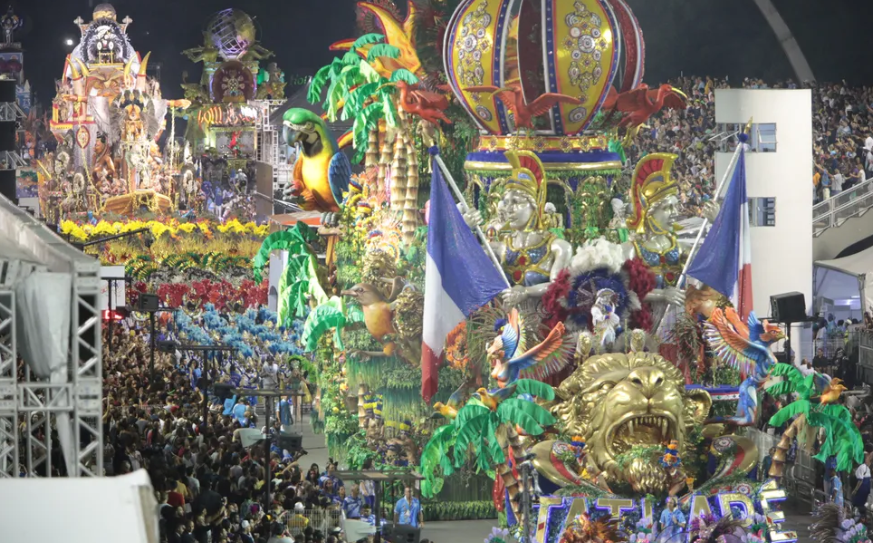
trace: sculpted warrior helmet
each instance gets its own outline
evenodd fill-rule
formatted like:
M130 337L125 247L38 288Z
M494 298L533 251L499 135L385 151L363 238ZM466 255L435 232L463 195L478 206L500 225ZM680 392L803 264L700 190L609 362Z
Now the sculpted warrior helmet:
M547 226L544 220L547 190L543 165L539 158L531 151L508 151L504 154L512 168L511 177L505 181L505 190L521 192L530 198L536 209L536 213L532 219L533 224L527 225L537 230L544 230Z
M656 231L662 231L670 225L652 224L657 222L652 216L652 211L669 196L676 196L678 192L678 185L672 178L670 174L673 163L677 157L670 154L655 153L646 156L639 162L635 168L631 190L631 201L633 209L633 215L627 219L628 228L642 234L647 228Z

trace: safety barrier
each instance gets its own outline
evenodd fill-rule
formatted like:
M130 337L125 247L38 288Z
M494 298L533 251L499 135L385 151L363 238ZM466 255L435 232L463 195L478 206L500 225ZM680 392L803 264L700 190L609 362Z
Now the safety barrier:
M292 536L296 537L302 534L306 527L310 527L314 530L318 530L325 534L341 525L342 511L338 506L328 508L310 509L304 510L302 514L286 511L283 515L282 521L287 527Z
M808 503L813 506L816 494L816 477L815 460L810 454L798 448L793 463L786 464L781 482L785 487L789 495ZM758 448L760 460L766 455L770 449L777 446L781 436L767 433L754 428L747 428L745 432L746 436L753 440ZM759 474L761 478L766 478L766 474ZM759 469L763 468L759 462Z
M830 227L838 227L851 217L864 215L873 205L873 178L849 189L840 192L834 196L813 206L813 226L814 236L818 236Z
M859 360L858 369L859 377L862 382L869 383L873 378L873 331L867 330L862 330L858 335ZM872 378L868 380L868 375Z

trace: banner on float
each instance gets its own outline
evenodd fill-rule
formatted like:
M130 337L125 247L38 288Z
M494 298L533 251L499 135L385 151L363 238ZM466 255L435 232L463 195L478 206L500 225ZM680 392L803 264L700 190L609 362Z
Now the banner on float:
M741 484L729 492L697 493L686 496L679 501L688 523L704 515L711 515L717 519L729 514L742 521L745 528L751 527L755 513L761 515L766 519L771 543L791 543L797 541L797 532L783 530L785 517L775 504L786 499L786 493L774 480L765 482L755 494L751 485ZM637 499L612 497L602 498L542 496L535 510L537 543L558 543L564 531L576 517L584 513L593 514L597 512L608 515L617 520L632 516L656 525L664 504L647 498Z

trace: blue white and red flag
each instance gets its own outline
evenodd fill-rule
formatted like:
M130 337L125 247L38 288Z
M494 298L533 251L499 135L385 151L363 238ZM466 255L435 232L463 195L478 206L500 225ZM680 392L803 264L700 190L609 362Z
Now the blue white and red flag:
M722 207L711 228L687 272L689 276L693 277L729 298L744 322L753 308L749 209L746 186L746 178L744 150L741 150Z
M507 287L505 279L490 260L459 212L438 166L434 162L431 187L424 302L422 357L422 398L428 402L438 390L438 370L448 334L474 311L488 302Z

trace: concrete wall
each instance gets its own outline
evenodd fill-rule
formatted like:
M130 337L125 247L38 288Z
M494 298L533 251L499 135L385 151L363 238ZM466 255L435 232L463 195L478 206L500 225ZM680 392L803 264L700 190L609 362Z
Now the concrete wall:
M813 154L811 95L810 90L751 90L725 89L716 91L716 123L738 123L745 125L751 117L756 124L776 123L777 152L760 153L746 152L747 191L749 197L776 197L775 227L751 227L754 308L756 315L762 317L770 315L770 296L795 291L804 293L809 312L812 302L813 270L812 190ZM716 179L721 179L730 162L731 153L716 153ZM793 337L800 339L799 333Z

